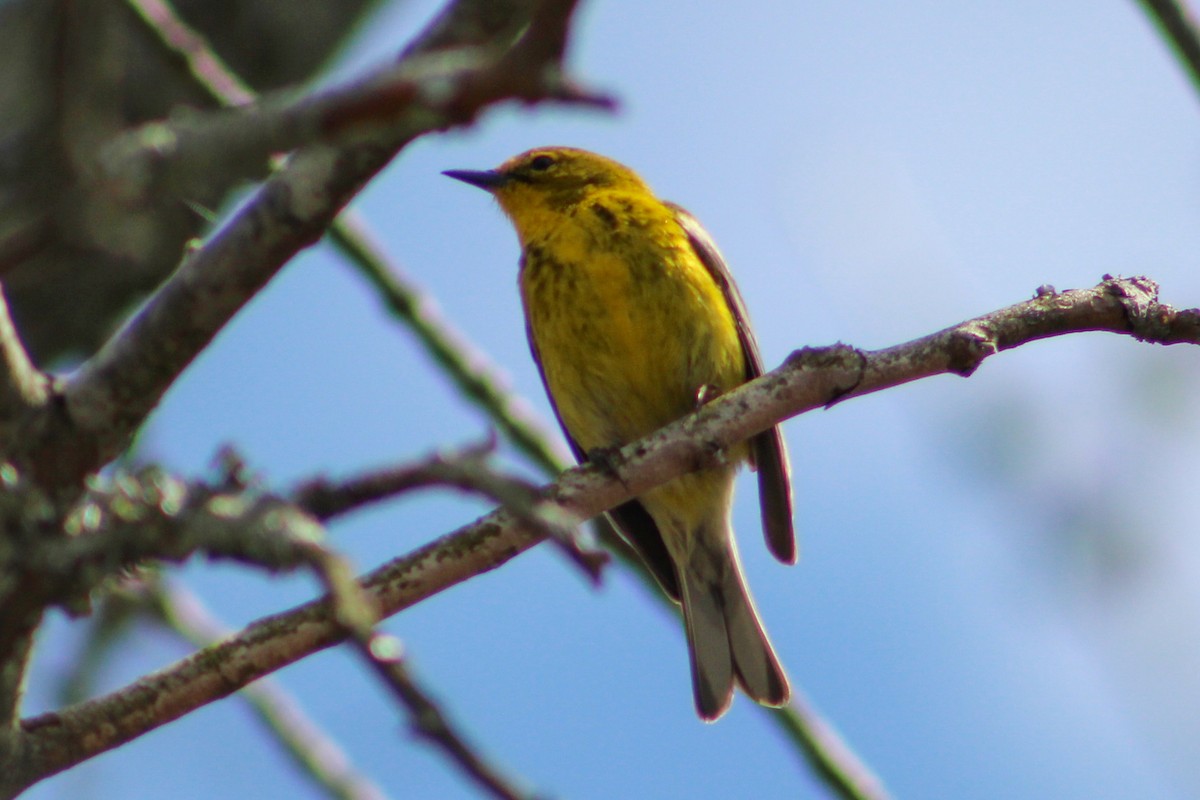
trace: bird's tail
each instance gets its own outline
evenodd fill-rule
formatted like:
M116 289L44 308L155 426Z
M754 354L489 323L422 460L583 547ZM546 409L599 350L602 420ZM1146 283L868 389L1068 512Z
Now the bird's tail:
M696 708L702 718L710 722L721 716L729 708L735 679L749 697L762 705L778 707L786 704L790 697L789 683L758 615L744 579L732 537L726 530L725 535L715 537L697 536L689 561L680 571L683 607L689 646Z

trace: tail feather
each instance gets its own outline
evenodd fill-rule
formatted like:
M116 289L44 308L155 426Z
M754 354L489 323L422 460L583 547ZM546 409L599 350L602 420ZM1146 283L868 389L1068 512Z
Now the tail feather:
M686 568L682 573L682 601L689 647L695 704L699 716L706 721L716 720L729 708L732 698L734 680L733 673L733 661L723 605L716 587L695 570Z
M783 706L791 698L788 681L761 622L748 591L732 541L726 540L718 557L704 547L693 549L691 562L681 570L682 598L690 652L696 709L702 718L711 721L721 716L730 705L735 677L748 696L764 706Z
M738 682L748 696L760 704L777 707L786 704L790 698L790 685L755 608L739 567L727 574L723 595L725 602L725 617L733 663Z

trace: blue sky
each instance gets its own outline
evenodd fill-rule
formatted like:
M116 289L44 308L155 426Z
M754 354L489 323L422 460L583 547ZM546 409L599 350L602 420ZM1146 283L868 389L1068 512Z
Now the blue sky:
M537 414L552 419L526 347L515 283L517 244L489 198L438 174L447 168L487 168L532 145L568 144L597 150L634 166L660 193L695 212L720 244L746 297L768 365L807 343L885 347L1030 297L1038 286L1091 287L1104 273L1152 275L1175 305L1199 305L1200 103L1135 3L755 3L626 3L584 2L570 59L577 76L621 98L618 114L557 108L495 110L471 129L414 144L353 204L408 275L435 295L443 312L486 351ZM735 521L757 603L794 682L900 798L1182 798L1200 795L1200 551L1195 534L1194 477L1199 466L1198 353L1099 334L1045 341L992 359L971 379L939 377L787 422L803 557L792 569L771 562L758 533L752 481L742 481ZM692 714L684 643L676 622L634 582L615 571L597 592L544 546L385 623L407 645L417 671L486 752L540 791L562 797L822 797L824 792L743 697L719 724L703 726ZM279 483L405 460L483 435L488 423L449 390L351 271L322 245L302 254L226 330L163 401L145 442L149 454L185 474L206 474L217 446L231 441L266 478ZM232 698L36 788L34 798L315 797ZM391 700L347 653L329 651L276 676L345 746L353 761L394 796L457 798L476 794L442 759L404 734ZM434 492L361 515L334 529L335 541L365 570L474 518L486 505ZM182 573L222 619L235 626L311 597L313 584L197 563ZM382 11L335 71L345 78L388 57L437 6L415 1ZM126 643L101 680L111 689L185 654L168 636L147 631ZM57 619L43 642L29 702L40 710L74 654L77 628Z

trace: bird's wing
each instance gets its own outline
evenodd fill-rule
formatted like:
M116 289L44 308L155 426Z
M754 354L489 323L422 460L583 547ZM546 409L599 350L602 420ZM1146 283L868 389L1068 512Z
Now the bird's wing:
M633 499L606 512L625 541L635 550L667 595L677 602L682 598L676 569L656 524L650 514L638 500ZM532 355L556 418L572 452L579 463L588 462L588 456L574 439L565 425L547 381L541 357L532 331L526 323L526 333Z
M793 525L790 469L786 449L779 426L774 426L750 439L751 465L757 470L763 528L768 548L783 563L795 563L797 556L796 538ZM763 360L750 324L747 309L724 259L712 238L689 212L674 204L668 204L688 237L690 244L721 290L734 318L746 365L746 381L752 380L764 372Z

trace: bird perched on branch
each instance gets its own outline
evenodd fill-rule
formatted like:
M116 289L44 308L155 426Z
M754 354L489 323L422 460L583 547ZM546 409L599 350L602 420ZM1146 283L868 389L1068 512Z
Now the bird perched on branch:
M515 226L522 250L520 285L531 348L558 419L578 460L626 445L695 410L698 406L761 374L763 365L741 296L715 244L696 220L681 207L659 200L636 173L615 161L577 148L549 147L530 150L489 171L451 170L444 174L491 192ZM750 697L763 705L780 706L789 701L789 683L762 625L744 579L731 526L734 475L741 460L757 469L764 533L771 552L784 563L796 562L788 459L779 429L773 427L729 451L721 464L678 477L610 511L609 516L671 597L682 604L690 652L695 704L701 718L714 721L729 708L735 680Z

